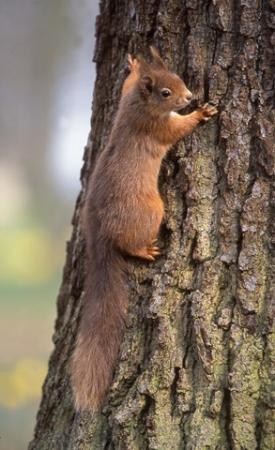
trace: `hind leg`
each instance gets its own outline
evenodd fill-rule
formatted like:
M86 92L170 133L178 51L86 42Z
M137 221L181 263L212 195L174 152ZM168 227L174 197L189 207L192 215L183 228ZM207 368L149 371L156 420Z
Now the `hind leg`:
M122 252L132 256L141 258L147 260L152 261L161 253L157 245L156 246L157 237L163 216L163 203L159 196L152 200L150 205L149 199L145 204L137 204L136 209L128 211L126 215L122 217L123 221L116 228L116 232L118 231L115 242L116 245Z

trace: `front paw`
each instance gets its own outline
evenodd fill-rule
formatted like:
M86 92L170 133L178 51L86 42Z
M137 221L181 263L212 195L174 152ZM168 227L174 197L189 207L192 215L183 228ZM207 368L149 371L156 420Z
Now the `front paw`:
M210 103L206 103L198 109L198 111L200 115L200 119L202 122L206 122L213 116L218 113L217 107Z

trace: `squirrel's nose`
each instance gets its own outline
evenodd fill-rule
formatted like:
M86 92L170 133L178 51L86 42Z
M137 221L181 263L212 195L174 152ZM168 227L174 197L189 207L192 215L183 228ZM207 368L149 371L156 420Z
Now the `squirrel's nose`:
M185 100L189 102L190 100L191 102L192 96L192 94L189 90L185 97L187 99Z

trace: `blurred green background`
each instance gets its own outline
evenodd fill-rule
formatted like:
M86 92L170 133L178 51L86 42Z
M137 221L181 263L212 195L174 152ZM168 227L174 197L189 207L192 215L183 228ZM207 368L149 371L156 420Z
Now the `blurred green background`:
M70 236L70 223L76 196L80 188L79 179L83 150L88 135L94 75L92 60L94 40L94 23L97 10L97 0L0 0L0 70L1 74L0 95L0 303L1 307L0 324L0 449L5 450L25 450L32 435L41 393L41 388L47 369L47 361L52 348L51 340L56 309L55 304L65 257L65 242Z

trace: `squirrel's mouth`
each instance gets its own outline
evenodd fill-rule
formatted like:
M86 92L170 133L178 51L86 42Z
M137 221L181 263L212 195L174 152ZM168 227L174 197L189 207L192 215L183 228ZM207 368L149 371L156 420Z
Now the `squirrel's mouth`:
M181 113L185 112L183 111L187 105L187 103L184 104L177 107L173 108L172 112L177 113Z
M173 111L181 113L181 112L186 114L186 111L183 111L187 106L189 111L190 108L188 107L192 107L196 104L196 100L194 99L189 99L191 100L187 100L182 103L174 108Z
M191 101L187 100L185 101L179 105L175 106L173 110L175 112L177 112L183 109L188 105L191 103L189 102Z

